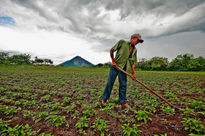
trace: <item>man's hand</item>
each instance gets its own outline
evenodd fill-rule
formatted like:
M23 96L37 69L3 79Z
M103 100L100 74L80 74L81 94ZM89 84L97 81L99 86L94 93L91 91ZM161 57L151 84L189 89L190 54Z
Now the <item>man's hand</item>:
M117 63L114 61L112 61L112 65L116 68L117 67Z
M135 80L136 80L136 78L135 74L132 74L132 79Z

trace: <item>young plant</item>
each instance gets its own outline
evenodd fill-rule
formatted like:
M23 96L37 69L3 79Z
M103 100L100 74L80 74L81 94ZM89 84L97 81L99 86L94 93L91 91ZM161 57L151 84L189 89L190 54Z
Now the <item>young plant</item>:
M194 109L193 109L186 107L187 108L183 110L183 114L187 117L190 117L195 115Z
M205 104L201 101L196 101L196 100L191 103L191 104L194 109L199 110L205 110Z
M190 136L205 136L203 134L201 135L192 133L190 134L188 135Z
M71 98L69 97L64 97L63 102L65 104L67 104L71 102Z
M66 113L70 113L73 112L75 107L76 107L75 103L73 103L70 105L65 107L64 110Z
M94 122L92 126L93 129L94 127L95 131L100 131L100 136L104 136L104 132L107 131L105 132L109 131L109 125L108 125L106 120L100 119L102 118L97 117Z
M57 91L50 91L49 94L53 95L57 95Z
M37 101L33 100L29 101L31 100L29 100L24 103L23 104L24 106L28 106L32 107L32 106L36 105Z
M8 124L4 123L4 122L1 117L0 120L0 135L1 135L3 134L1 132L5 132L3 131L7 130L8 126Z
M84 111L83 109L83 114L90 117L91 116L95 115L96 113L94 109L85 109Z
M8 98L12 98L13 94L13 92L12 91L8 91L5 93Z
M36 113L36 112L31 111L27 110L24 110L22 111L24 118L29 119L33 119L35 117Z
M49 104L47 108L49 111L53 111L61 108L61 104L58 102L53 103L55 104Z
M46 95L42 97L41 98L40 100L44 102L47 102L51 100L51 99L50 95Z
M39 122L39 121L47 119L47 118L49 114L49 113L45 111L43 112L39 112L35 118L36 118L35 121L35 123Z
M78 121L75 126L79 129L78 130L79 134L84 134L85 135L86 134L85 129L87 129L89 124L88 123L89 118L85 117L87 116L82 116L84 117L81 117Z
M156 108L155 107L151 105L148 105L144 107L144 110L150 112L151 113L155 113L156 112Z
M125 125L121 126L123 130L122 131L122 135L125 136L140 136L140 134L138 133L143 132L137 128L139 127L138 126L140 125L134 124L133 125L131 128L129 122L128 124L123 124Z
M201 133L199 132L203 132L204 128L203 124L200 124L199 121L192 118L183 118L183 122L182 120L183 125L185 128L185 130L189 130L191 132L195 131L196 132Z
M140 111L134 111L135 115L135 117L136 117L138 121L145 121L143 122L147 123L147 121L151 121L152 119L148 116L148 112L146 111L138 110Z
M27 123L24 127L24 125L17 125L13 127L9 127L3 130L0 134L3 136L9 135L10 136L33 136L37 135L37 134L40 130L40 129L36 131L33 131Z
M77 118L81 116L81 113L77 110L75 110L73 114L70 116L74 119Z
M15 113L16 113L20 110L22 109L19 107L18 108L14 106L12 106L0 105L0 113L2 113L9 116L14 114Z
M46 119L47 121L48 119L48 122L53 126L57 126L55 127L61 126L67 122L65 122L66 120L65 116L51 115L49 115Z
M169 115L173 115L175 113L175 109L171 108L170 106L162 105L161 108L161 110L165 113Z

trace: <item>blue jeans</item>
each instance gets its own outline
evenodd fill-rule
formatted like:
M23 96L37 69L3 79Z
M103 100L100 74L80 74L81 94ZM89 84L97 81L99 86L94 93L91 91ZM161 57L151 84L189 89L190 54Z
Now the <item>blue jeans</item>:
M118 75L119 83L119 98L118 102L121 104L125 104L127 100L126 97L127 80L127 78L126 74L125 74L119 70L117 69L113 66L111 66L108 79L105 89L103 94L102 99L103 100L106 102L110 97L111 92L116 78ZM125 70L126 70L126 66L122 69Z

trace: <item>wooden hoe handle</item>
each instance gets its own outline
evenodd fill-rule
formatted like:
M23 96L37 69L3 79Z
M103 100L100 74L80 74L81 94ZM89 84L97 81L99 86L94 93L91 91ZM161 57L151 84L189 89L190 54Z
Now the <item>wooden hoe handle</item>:
M177 108L175 109L180 109L178 108L169 102L164 98L152 89L140 81L136 79L134 80L136 81L146 88L147 89L153 94L157 96L162 100L172 107ZM116 66L117 69L121 71L127 75L132 78L132 75L120 68L121 67Z

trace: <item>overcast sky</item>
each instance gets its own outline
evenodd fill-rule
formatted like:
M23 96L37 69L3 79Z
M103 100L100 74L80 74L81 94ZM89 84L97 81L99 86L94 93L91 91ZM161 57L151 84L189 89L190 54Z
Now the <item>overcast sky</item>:
M195 57L201 56L205 56L205 0L0 0L0 51L8 51L14 53L29 53L33 57L37 56L41 58L48 58L53 60L55 65L70 59L78 55L84 58L94 64L108 62L110 59L109 50L119 39L129 40L131 35L134 33L140 33L145 43L137 45L138 55L137 53L138 60L144 58L149 59L155 56L167 57L170 60L181 54L189 53L194 54Z

